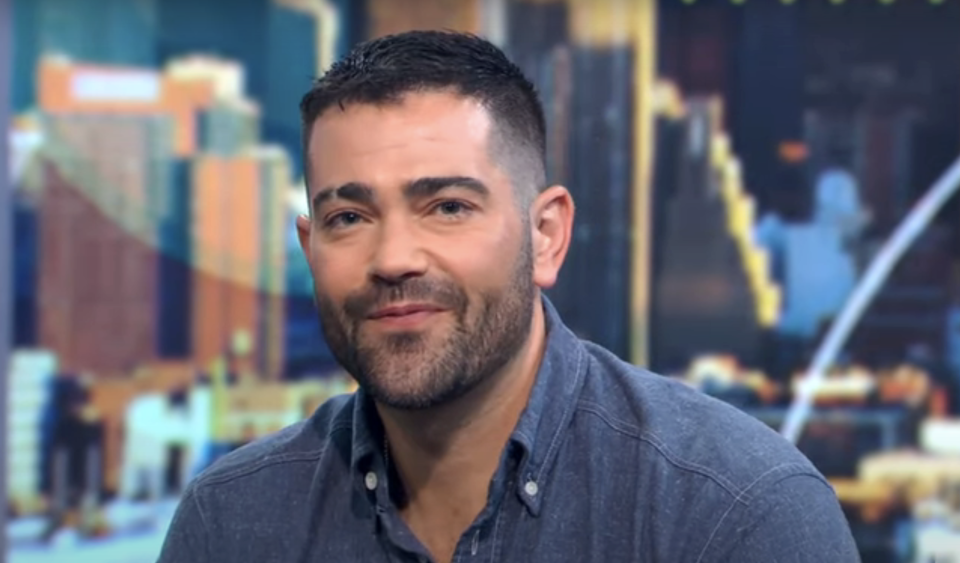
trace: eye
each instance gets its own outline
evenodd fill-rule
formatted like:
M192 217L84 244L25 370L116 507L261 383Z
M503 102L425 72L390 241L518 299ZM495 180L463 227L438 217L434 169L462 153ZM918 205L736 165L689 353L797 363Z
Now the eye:
M355 212L346 211L344 212L337 213L327 218L324 224L325 228L340 228L349 226L360 223L363 219L361 215Z
M440 203L435 206L434 210L440 214L446 216L454 216L461 215L469 211L469 207L462 202L454 200L448 200Z

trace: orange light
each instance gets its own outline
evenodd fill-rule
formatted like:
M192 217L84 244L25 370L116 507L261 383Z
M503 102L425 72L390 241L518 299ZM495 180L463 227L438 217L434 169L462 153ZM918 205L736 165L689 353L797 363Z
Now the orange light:
M806 146L803 142L795 141L785 141L780 143L778 150L778 153L781 160L790 163L798 163L804 161L808 156L808 150Z

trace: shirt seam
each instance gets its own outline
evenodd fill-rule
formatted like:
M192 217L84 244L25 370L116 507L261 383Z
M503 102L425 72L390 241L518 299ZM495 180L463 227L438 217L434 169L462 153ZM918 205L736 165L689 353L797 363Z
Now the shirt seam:
M324 444L322 448L307 452L294 452L278 455L258 462L249 466L237 468L238 469L222 474L212 474L204 477L198 481L197 487L211 487L225 484L248 476L273 466L289 463L318 461L326 451L328 444Z
M788 462L773 467L761 475L746 487L740 487L709 468L686 460L677 455L653 433L645 432L634 426L615 418L602 406L587 400L582 400L578 406L579 410L595 415L611 429L624 435L650 444L672 465L681 470L699 474L713 481L737 502L749 505L749 499L745 500L744 497L751 487L761 478L773 471L793 468L800 474L806 474L814 476L804 464L795 462Z
M650 444L671 464L682 470L700 474L712 480L731 496L736 497L740 492L737 486L717 473L706 467L682 459L667 448L655 435L613 418L601 405L587 401L582 401L578 406L579 410L595 415L609 427L613 430L627 436Z
M198 514L201 526L201 531L203 535L203 550L206 562L207 561L211 560L210 553L210 549L209 536L210 538L208 523L203 508L200 502L199 495L194 492L191 496Z
M719 531L723 526L727 520L727 518L741 500L741 497L756 486L759 482L772 473L778 470L782 470L796 464L788 463L776 466L768 470L759 476L736 497L732 501L730 505L720 518L712 531L695 563L701 563L704 559ZM804 472L789 473L770 483L766 486L773 486L789 479L798 477L811 478L829 487L829 483L821 477L808 471ZM750 506L749 503L742 503L746 506Z
M197 486L212 486L221 485L247 476L272 466L291 462L316 461L324 455L330 444L330 438L337 432L350 428L350 424L338 424L326 432L326 436L321 446L316 449L303 452L290 452L277 455L260 460L250 465L239 467L221 474L213 473L209 475L201 475L197 481Z

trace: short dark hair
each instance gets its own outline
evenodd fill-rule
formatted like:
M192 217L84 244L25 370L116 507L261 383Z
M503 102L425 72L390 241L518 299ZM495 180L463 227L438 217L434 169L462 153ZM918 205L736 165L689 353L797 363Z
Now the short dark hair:
M324 112L335 106L342 109L351 104L386 104L400 102L404 95L416 92L448 90L476 100L489 112L493 123L492 157L505 168L522 201L527 201L545 187L546 128L543 108L536 89L517 65L510 61L503 51L489 41L472 34L447 31L412 31L382 37L358 45L317 80L301 101L302 145L305 173L309 176L309 140L313 125Z

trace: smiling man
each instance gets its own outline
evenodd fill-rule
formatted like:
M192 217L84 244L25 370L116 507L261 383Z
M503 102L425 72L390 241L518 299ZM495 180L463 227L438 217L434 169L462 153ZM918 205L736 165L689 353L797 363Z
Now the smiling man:
M807 460L777 434L737 410L668 379L645 372L572 335L541 291L554 285L570 242L575 205L564 186L547 186L544 173L545 129L542 107L531 84L497 47L473 35L413 31L361 44L317 82L301 103L310 214L297 220L301 243L312 272L321 323L331 350L360 385L358 393L330 400L307 420L227 455L195 480L183 498L160 556L161 563L482 561L487 562L851 562L859 559L833 490Z

